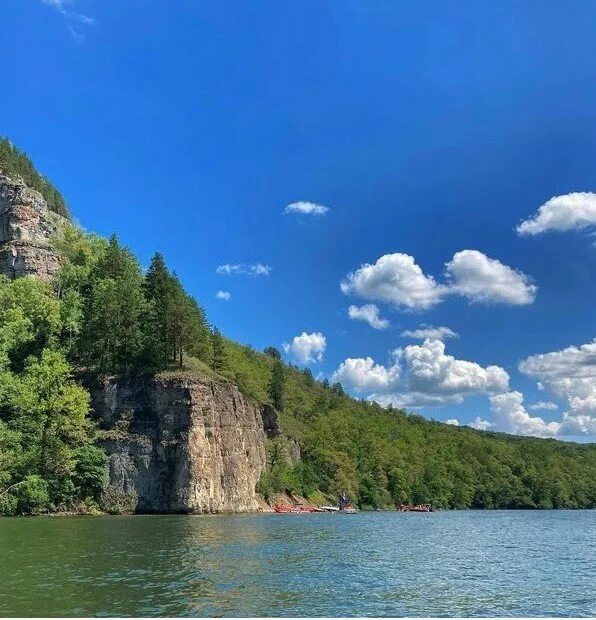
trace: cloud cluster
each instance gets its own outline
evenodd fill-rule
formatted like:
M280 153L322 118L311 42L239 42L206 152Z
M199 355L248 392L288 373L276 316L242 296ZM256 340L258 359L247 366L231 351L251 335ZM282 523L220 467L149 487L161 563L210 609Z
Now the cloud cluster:
M436 327L430 326L432 325L421 324L419 328L412 330L404 330L399 336L406 338L410 338L418 340L433 339L442 341L448 338L457 338L458 334L449 328L444 326Z
M490 399L491 411L496 421L496 426L501 430L510 433L520 435L528 435L542 437L552 437L559 434L561 425L559 422L553 422L547 423L540 416L533 417L528 414L523 404L523 396L518 390L506 393L491 395Z
M348 358L344 360L333 374L333 380L338 381L344 386L359 393L372 392L390 392L399 388L401 370L399 364L393 364L387 367L380 364L376 364L372 358L368 357L364 358Z
M231 295L230 291L218 290L215 296L217 299L225 301L229 301L231 299Z
M220 275L242 275L265 276L269 276L272 270L272 267L268 265L260 263L256 263L254 264L227 264L219 265L216 269L216 273Z
M375 363L372 358L349 358L342 362L333 375L333 381L339 381L348 389L365 394L371 399L384 405L407 406L434 406L461 403L465 397L475 394L487 394L503 392L508 389L509 377L505 370L497 366L483 367L474 362L459 360L445 353L445 344L440 340L427 339L421 345L411 345L393 351L390 363L386 366Z
M535 235L550 231L560 231L581 230L589 227L596 226L596 193L588 192L576 192L553 197L541 206L533 217L521 223L516 229L519 235Z
M529 357L520 363L519 367L520 371L538 380L540 387L567 401L568 410L564 413L559 431L560 435L596 435L596 340L593 341L579 346L571 346L558 351L535 355Z
M492 423L484 419L477 415L473 422L466 424L472 428L483 431L494 429L495 425Z
M537 290L527 275L483 254L476 250L463 250L455 254L445 266L445 283L438 283L434 277L425 274L412 256L400 253L382 255L374 264L365 264L355 271L348 274L340 284L343 294L354 294L364 299L389 303L399 308L414 309L427 309L440 303L449 295L460 295L472 302L489 303L501 303L513 305L524 305L533 303Z
M366 304L359 307L355 305L349 305L348 312L349 318L356 320L361 320L365 322L374 329L381 330L386 328L391 324L388 320L380 317L379 307L374 304Z
M329 210L329 208L325 206L311 202L305 201L299 201L287 205L283 211L285 214L296 213L304 215L311 215L318 216L325 215Z
M310 333L304 332L298 336L294 337L291 343L284 343L283 346L284 351L292 356L297 363L304 364L314 363L322 361L323 355L326 348L326 337L320 332Z

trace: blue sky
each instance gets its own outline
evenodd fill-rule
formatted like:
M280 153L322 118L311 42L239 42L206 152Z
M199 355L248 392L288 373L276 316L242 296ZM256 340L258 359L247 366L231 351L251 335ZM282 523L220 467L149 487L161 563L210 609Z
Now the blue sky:
M146 265L155 249L161 251L216 324L229 336L259 348L288 344L286 358L307 361L314 373L341 380L355 395L416 407L426 416L514 432L588 440L596 433L596 307L594 225L596 178L596 57L594 41L596 6L592 1L466 2L202 2L186 0L4 0L2 7L0 130L27 152L62 191L82 226L106 235L115 230ZM423 325L450 328L458 337L434 333L426 341L400 335ZM516 228L552 198L560 196L530 228L534 234L519 235ZM298 200L328 207L325 215L283 210ZM347 315L372 316L366 306L375 303L383 330ZM228 300L215 297L218 290L231 294ZM551 408L530 409L541 401Z

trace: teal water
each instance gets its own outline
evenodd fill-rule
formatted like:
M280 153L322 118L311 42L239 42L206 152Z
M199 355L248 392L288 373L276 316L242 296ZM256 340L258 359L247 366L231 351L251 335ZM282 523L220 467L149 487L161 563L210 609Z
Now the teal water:
M434 615L592 616L596 614L596 511L460 511L425 514L403 513L368 513L348 515L161 516L0 519L0 615L88 616L125 615L277 616Z

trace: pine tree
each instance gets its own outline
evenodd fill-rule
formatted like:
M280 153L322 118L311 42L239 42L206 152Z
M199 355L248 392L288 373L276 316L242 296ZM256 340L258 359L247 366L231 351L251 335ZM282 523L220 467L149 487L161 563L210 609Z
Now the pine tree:
M269 398L273 407L279 411L283 411L284 407L284 383L285 381L283 365L280 360L276 360L273 365L268 389Z
M103 373L123 372L130 369L139 363L145 353L145 341L142 326L147 314L147 304L143 289L143 277L138 263L130 251L121 245L116 237L112 236L104 253L95 266L91 275L91 283L86 306L85 329L81 344L82 355L94 367Z
M170 310L170 276L163 257L160 253L156 252L153 257L145 278L144 286L146 297L150 304L148 319L145 327L147 338L149 363L157 368L163 368L167 366L171 356L171 349L168 342L168 326Z
M212 368L217 372L223 371L227 367L225 354L224 341L220 331L216 328L214 328L211 335L212 353Z

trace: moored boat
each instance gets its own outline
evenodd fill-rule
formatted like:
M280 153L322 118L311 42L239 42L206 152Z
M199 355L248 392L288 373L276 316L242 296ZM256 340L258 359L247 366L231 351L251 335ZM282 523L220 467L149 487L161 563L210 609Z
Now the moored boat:
M402 504L395 510L402 512L434 512L434 509L431 504L415 504L417 505L409 504Z

